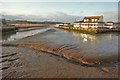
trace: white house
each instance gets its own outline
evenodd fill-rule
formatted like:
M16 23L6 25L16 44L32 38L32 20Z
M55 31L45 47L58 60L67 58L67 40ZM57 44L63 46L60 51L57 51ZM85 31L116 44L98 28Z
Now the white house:
M85 17L84 17L82 21L78 21L73 23L73 27L77 27L86 28L94 28L103 27L104 25L103 20L103 16L87 16Z
M111 22L106 22L104 25L104 27L109 28L113 28L113 24L115 23Z

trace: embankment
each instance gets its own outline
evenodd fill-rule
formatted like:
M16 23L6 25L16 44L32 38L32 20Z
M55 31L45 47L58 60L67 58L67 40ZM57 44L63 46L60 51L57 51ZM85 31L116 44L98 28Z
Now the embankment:
M80 32L84 33L93 34L105 33L114 32L120 32L120 29L118 28L112 28L114 29L110 28L112 29L107 28L109 29L105 28L80 28L66 27L63 26L59 27L55 27L57 28L67 30L71 30Z

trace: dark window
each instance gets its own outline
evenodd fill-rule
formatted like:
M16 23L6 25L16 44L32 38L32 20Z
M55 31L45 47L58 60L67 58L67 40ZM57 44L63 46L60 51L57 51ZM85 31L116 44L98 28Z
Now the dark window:
M87 24L84 25L87 26Z

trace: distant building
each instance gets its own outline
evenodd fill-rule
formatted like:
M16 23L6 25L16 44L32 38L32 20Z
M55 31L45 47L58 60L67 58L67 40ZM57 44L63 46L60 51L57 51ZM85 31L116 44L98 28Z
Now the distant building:
M76 27L87 28L94 28L103 27L112 28L113 26L113 22L106 22L108 23L103 22L103 16L88 16L84 17L82 21L77 21L73 23L73 27L78 28Z
M70 24L68 23L63 23L59 24L55 24L54 26L57 27L64 26L68 26Z
M57 27L62 26L65 24L56 24L53 26Z
M115 23L111 22L105 22L104 25L104 27L109 28L113 28L113 24Z

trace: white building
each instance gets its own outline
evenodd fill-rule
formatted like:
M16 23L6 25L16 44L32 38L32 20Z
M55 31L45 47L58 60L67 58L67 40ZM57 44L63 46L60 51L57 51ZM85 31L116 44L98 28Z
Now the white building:
M85 17L84 17L82 21L78 21L73 23L73 27L77 27L86 28L94 28L103 27L104 25L103 20L103 16L87 16Z
M62 26L65 24L56 24L53 26L57 27Z
M114 23L112 22L106 22L104 25L104 27L109 28L113 28Z
M62 23L60 24L56 24L53 26L57 27L64 26L68 26L70 24L66 23Z

